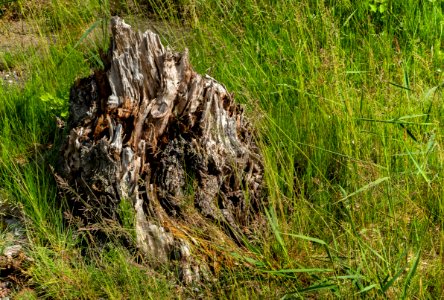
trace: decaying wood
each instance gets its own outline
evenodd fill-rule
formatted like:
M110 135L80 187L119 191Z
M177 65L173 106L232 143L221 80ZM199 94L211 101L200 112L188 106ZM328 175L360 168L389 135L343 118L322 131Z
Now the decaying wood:
M178 54L162 45L158 36L152 32L139 33L134 31L119 18L112 18L112 43L108 54L104 57L105 71L97 71L91 77L79 80L71 90L70 105L69 135L62 149L62 158L59 171L62 180L75 190L76 195L70 198L73 207L85 222L92 223L107 219L118 220L118 204L123 199L129 199L134 205L137 246L147 255L162 263L170 261L172 257L179 262L183 280L189 283L209 274L205 257L196 253L211 252L210 248L200 249L203 243L228 243L240 245L259 219L263 170L260 153L254 141L251 127L240 106L234 103L232 95L223 86L211 77L198 75L190 65L187 51Z

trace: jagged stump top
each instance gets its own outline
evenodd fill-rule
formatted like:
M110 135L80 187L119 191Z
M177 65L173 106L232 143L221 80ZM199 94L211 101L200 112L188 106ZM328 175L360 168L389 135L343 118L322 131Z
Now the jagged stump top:
M170 261L171 252L178 251L183 279L187 282L200 279L203 273L202 260L198 264L195 258L202 241L233 241L238 244L259 218L263 171L261 155L253 137L253 131L243 111L223 85L210 77L197 74L190 65L187 50L183 53L174 52L162 45L158 35L149 31L142 33L135 31L116 16L112 21L112 42L108 54L104 56L105 70L97 70L91 77L78 80L71 91L70 102L69 134L62 148L59 183L60 187L71 190L71 204L84 223L95 223L109 219L118 220L117 207L122 199L131 200L135 210L137 245L143 252L161 262Z

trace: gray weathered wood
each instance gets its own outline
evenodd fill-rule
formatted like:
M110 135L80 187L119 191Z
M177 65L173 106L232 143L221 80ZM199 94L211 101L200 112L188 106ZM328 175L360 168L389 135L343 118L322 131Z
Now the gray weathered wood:
M213 78L197 74L190 65L187 51L179 54L163 46L158 36L150 31L144 33L136 32L119 18L112 18L112 46L104 59L106 66L105 71L97 71L91 77L79 80L71 90L70 102L69 135L61 150L62 159L59 171L62 180L75 190L76 197L70 196L70 203L86 223L93 223L105 219L118 220L117 207L122 198L131 199L135 209L137 246L147 255L161 263L170 262L173 252L180 265L183 280L189 283L209 274L206 259L198 255L200 243L191 228L199 228L207 241L218 242L233 240L235 244L241 245L241 238L251 231L260 218L259 212L261 197L263 170L260 153L254 141L252 129L240 106L234 103L232 95Z

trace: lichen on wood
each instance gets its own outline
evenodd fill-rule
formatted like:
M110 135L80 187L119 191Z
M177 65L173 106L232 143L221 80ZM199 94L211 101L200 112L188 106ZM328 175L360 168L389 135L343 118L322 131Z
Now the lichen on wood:
M58 170L60 187L66 190L63 182L76 192L69 197L75 214L88 224L105 220L120 220L117 212L120 201L127 198L134 206L137 247L159 263L166 263L174 259L179 262L182 279L186 282L196 281L209 274L203 251L200 247L204 241L240 245L261 219L260 211L262 198L263 170L261 154L255 142L253 129L243 111L223 85L207 75L201 76L191 68L187 50L179 54L163 46L158 35L149 31L142 33L134 31L117 16L111 20L112 40L108 53L104 56L105 70L97 70L91 77L78 80L71 90L70 103L69 133L61 151L61 162Z

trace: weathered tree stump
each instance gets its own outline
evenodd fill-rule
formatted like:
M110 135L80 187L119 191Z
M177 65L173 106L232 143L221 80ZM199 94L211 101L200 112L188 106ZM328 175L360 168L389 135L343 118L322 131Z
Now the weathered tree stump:
M197 281L208 272L209 259L204 257L214 255L213 245L242 245L242 241L257 225L260 215L263 169L260 152L254 140L252 129L240 106L234 103L232 95L223 86L211 77L198 75L190 66L187 49L184 53L176 53L162 45L158 36L150 31L142 33L134 31L118 17L112 19L112 42L108 54L104 55L105 69L96 71L94 75L77 81L71 91L70 100L69 134L62 148L59 183L61 188L75 190L76 196L69 196L69 201L75 214L87 224L119 219L117 211L121 199L130 200L134 207L137 247L149 257L161 263L176 260L180 265L182 279L186 282Z

